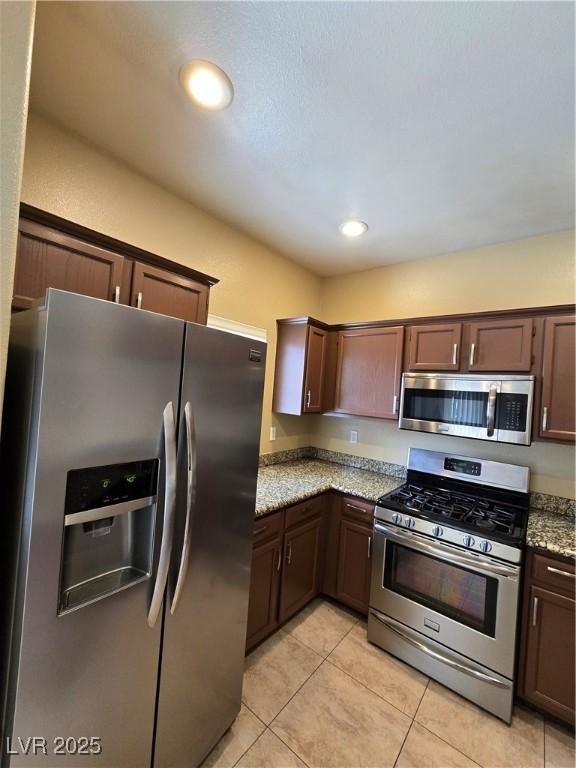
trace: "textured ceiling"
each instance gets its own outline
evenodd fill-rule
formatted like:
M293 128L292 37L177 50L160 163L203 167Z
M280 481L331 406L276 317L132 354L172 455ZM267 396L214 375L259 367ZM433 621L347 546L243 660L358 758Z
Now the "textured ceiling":
M521 238L572 227L574 178L573 137L574 94L573 3L558 2L64 2L40 2L38 6L32 74L31 107L91 141L168 188L321 274L334 274ZM227 112L200 112L187 100L178 83L179 66L193 58L209 59L225 69L235 84L235 100ZM337 230L342 220L356 216L370 223L369 233L356 241L345 241Z

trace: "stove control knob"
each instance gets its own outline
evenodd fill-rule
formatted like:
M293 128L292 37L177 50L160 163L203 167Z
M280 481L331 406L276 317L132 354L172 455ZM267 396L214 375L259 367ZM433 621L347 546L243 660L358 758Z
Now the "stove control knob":
M492 545L487 541L484 540L479 543L479 546L482 552L487 553L491 551L492 547Z
M438 526L434 526L432 530L433 535L437 537L441 537L443 534L443 530L442 528Z
M412 528L415 526L415 522L414 519L410 518L405 518L404 522L404 526L407 528Z
M473 537L466 535L463 539L463 543L466 547L470 547L474 546L475 541Z
M392 522L396 524L400 524L402 523L402 519L401 515L397 513L393 513L392 516Z

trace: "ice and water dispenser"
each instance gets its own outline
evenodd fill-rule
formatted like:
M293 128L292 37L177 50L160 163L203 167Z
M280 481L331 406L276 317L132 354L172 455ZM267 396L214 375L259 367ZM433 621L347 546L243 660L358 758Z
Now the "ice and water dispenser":
M67 475L63 544L58 613L65 613L129 587L149 577L152 568L155 508L157 497L158 459L72 470Z

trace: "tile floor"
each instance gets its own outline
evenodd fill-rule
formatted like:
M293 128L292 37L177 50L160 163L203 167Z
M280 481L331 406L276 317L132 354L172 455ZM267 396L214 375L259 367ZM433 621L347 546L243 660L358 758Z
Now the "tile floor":
M510 727L367 642L365 621L328 601L316 600L250 655L246 661L242 709L235 723L207 758L202 768L372 768L389 766L403 768L575 768L574 739L570 732L519 706Z

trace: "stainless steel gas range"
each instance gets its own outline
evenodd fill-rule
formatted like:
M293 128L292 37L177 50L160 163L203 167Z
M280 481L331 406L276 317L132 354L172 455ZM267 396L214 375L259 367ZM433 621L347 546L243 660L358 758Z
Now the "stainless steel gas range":
M506 721L510 723L513 703L516 635L522 553L527 525L529 470L525 467L411 448L409 455L407 480L404 485L379 499L375 509L373 560L367 639Z

